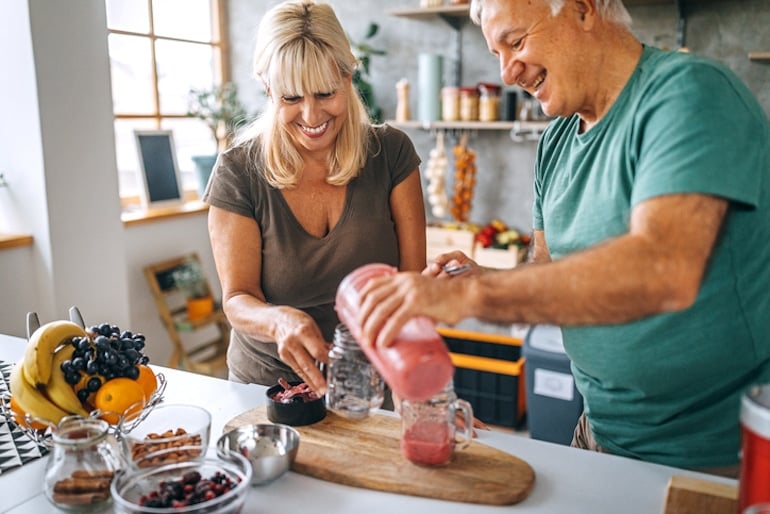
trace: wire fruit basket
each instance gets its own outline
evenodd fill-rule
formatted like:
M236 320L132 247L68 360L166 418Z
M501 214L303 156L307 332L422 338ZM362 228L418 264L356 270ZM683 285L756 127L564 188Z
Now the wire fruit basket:
M155 374L156 386L151 395L144 400L128 406L120 412L96 408L92 409L85 416L82 408L79 414L71 414L56 422L26 413L20 412L20 407L14 403L11 387L6 392L0 392L0 414L19 431L40 447L48 451L53 445L53 435L61 421L75 417L88 419L97 418L109 420L109 432L119 439L136 428L162 400L167 384L165 376L161 373ZM120 332L116 327L105 324L87 328L77 307L71 307L69 311L69 320L87 332L87 341L82 342L81 351L91 351L95 356L97 351L108 354L110 340L103 334L110 330ZM139 363L147 365L149 359L141 353L144 343L144 338L141 334L133 335L127 331L112 339L118 339L111 342L113 348L122 349L121 359L130 358L128 365L120 364L126 369ZM28 345L34 333L41 327L36 313L32 312L27 314L27 333ZM91 376L83 371L81 376L87 379ZM91 368L94 373L106 370L104 367L99 370ZM54 369L54 373L63 373L63 370ZM141 344L130 342L132 337ZM102 341L92 344L101 336ZM109 363L117 360L110 357ZM79 350L68 349L73 353ZM89 390L83 392L85 397ZM54 360L54 366L59 364ZM73 383L74 378L68 382Z

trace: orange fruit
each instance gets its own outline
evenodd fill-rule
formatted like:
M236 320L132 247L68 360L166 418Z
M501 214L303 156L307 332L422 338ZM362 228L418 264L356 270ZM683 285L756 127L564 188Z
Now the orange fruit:
M137 381L123 377L119 377L105 382L96 393L94 397L94 406L102 412L101 418L113 425L118 423L121 417L129 418L138 414L143 408L147 398L143 388Z
M10 401L10 405L11 411L15 414L14 421L20 426L29 428L35 430L43 430L47 428L47 425L39 422L32 421L28 424L25 418L26 414L24 410L19 406L15 399L16 398L11 397Z
M156 375L150 367L145 365L139 364L137 366L139 370L139 375L136 381L141 386L148 400L150 398L157 388L158 382Z

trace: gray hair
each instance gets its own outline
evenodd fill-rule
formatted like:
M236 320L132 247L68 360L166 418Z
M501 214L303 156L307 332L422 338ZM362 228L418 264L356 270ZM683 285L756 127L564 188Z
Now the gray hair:
M630 28L632 22L631 17L621 0L595 0L597 11L601 17L608 21ZM480 26L483 8L485 0L471 0L470 13L471 20L476 24ZM550 6L553 15L558 14L565 5L566 0L540 0Z

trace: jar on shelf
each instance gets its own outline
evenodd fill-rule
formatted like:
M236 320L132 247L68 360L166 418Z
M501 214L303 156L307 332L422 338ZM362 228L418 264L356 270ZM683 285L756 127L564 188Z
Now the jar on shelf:
M460 119L460 102L459 87L443 87L441 90L442 121L456 121Z
M111 501L110 484L116 472L124 467L124 461L120 445L115 437L109 430L109 425L106 421L95 418L84 418L77 416L68 416L61 420L52 436L53 442L52 455L48 463L44 478L44 489L47 499L59 509L74 512L87 512L103 510Z
M495 84L483 83L479 83L477 87L479 92L479 121L497 121L499 118L501 87Z
M422 8L439 7L439 6L443 5L443 0L420 0L420 7Z
M348 329L344 324L338 324L335 330L332 346L329 352L329 361L327 375L327 389L326 398L327 408L344 417L354 419L364 419L374 410L379 408L384 400L384 382Z
M459 87L460 99L460 119L463 121L479 121L479 94L478 89L475 87Z

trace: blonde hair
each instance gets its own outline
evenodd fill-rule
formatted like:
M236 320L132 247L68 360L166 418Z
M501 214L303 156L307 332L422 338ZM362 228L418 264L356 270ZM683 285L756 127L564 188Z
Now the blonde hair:
M254 54L254 73L274 95L290 97L311 95L321 92L338 91L345 87L347 94L347 115L338 135L329 159L329 174L326 180L331 185L344 185L357 176L365 163L369 149L370 120L356 89L350 80L358 64L346 35L330 5L306 0L294 0L282 3L269 10L259 24ZM264 166L264 175L271 186L278 188L291 188L298 184L303 168L303 159L293 143L285 126L279 122L273 101L269 101L261 115L240 135L235 143L251 145L252 156L256 159L258 152Z
M601 17L608 21L630 28L632 21L630 15L621 0L596 0L596 7L597 11ZM470 13L471 19L476 24L480 26L484 0L471 0ZM553 15L558 14L564 6L566 0L542 0L550 7Z

